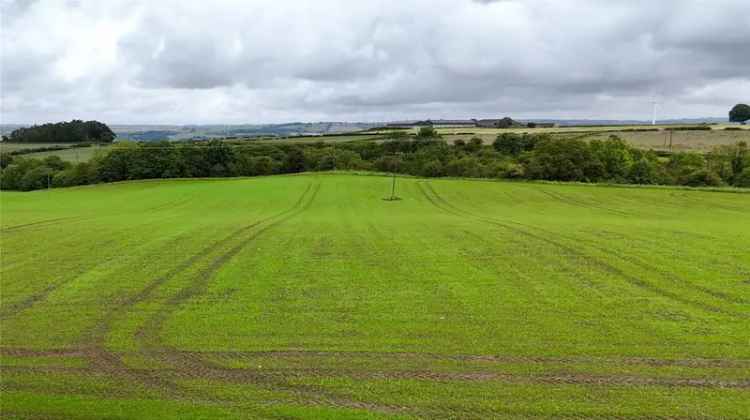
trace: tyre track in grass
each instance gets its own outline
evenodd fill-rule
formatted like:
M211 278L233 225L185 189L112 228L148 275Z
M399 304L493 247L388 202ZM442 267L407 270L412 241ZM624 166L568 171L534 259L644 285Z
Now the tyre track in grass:
M224 363L241 362L246 363L259 358L284 359L305 359L316 360L328 358L335 359L349 359L354 360L362 358L389 361L413 360L470 362L496 364L531 364L572 365L598 363L636 366L726 369L750 369L750 359L716 359L708 358L664 359L648 357L606 357L572 356L559 357L551 356L524 356L461 354L446 354L421 352L337 351L297 350L220 351L179 351L190 358L214 358ZM0 347L0 356L25 358L46 357L69 358L86 356L88 348L84 347L47 349L33 349L13 347ZM118 352L123 355L136 355L141 353L133 351ZM224 366L217 362L216 366Z
M750 389L750 378L738 379L716 379L701 377L656 377L633 374L603 374L572 372L536 373L523 373L480 370L456 372L419 369L386 370L376 369L342 369L324 368L266 369L221 367L202 360L197 364L190 364L195 368L189 369L182 368L128 369L115 372L121 375L136 373L150 376L159 374L164 381L191 380L207 380L238 384L261 384L270 385L270 389L286 391L304 396L321 397L319 390L312 390L296 385L289 385L290 380L341 378L360 380L414 380L426 382L490 382L540 384L586 385L639 387L652 386L676 388L739 389ZM88 367L53 367L10 366L2 368L7 372L46 374L65 373L69 374L92 375L102 374L100 370ZM334 393L323 393L326 399L335 399L340 397Z
M146 385L159 391L163 391L173 398L191 398L190 392L183 387L165 379L156 371L144 371L131 368L123 361L121 353L111 351L106 348L106 340L113 327L113 323L124 313L136 305L150 298L154 291L166 283L208 256L215 249L225 246L263 223L286 212L286 211L239 228L223 238L210 244L191 256L163 275L154 279L138 292L130 296L111 308L104 316L92 329L84 340L86 357L96 370L107 372L115 377L124 377L132 382ZM296 207L311 190L311 185L308 185L295 205Z
M750 301L742 298L730 295L724 292L690 282L671 272L661 270L656 266L649 264L638 257L621 253L611 253L612 256L632 265L650 272L658 273L663 277L671 281L691 288L728 303L741 304L748 304ZM514 222L509 222L528 229L533 229L548 235L553 235L565 239L569 241L587 244L587 246L600 252L607 253L607 250L597 245L596 242L585 238L575 238L554 232L535 226Z
M106 258L98 258L94 264L89 266L82 266L71 274L62 277L53 282L43 289L19 301L4 305L0 312L0 320L4 320L15 317L20 313L24 311L32 308L37 304L47 300L50 295L59 289L74 281L88 272L109 263L117 255ZM160 217L154 221L143 223L141 226L159 225L168 219L179 217L179 216ZM93 249L101 249L117 242L115 239L107 239L97 244ZM80 220L95 219L95 217L81 217ZM130 225L126 230L133 229Z
M554 193L544 188L537 188L538 191L545 195L554 199L555 200L567 205L587 209L592 209L604 211L622 217L633 217L634 215L630 213L597 204L593 204L558 193Z
M82 267L71 274L53 282L43 289L37 292L31 294L25 298L18 301L3 305L2 310L0 310L0 321L9 319L15 317L20 313L33 307L37 304L46 300L52 293L90 271L106 264L109 260L100 260L92 266L86 267ZM115 242L114 240L106 240L97 246L106 247Z
M181 290L167 303L175 304L201 293L208 283L213 273L217 271L243 248L260 234L306 210L312 203L320 188L320 183L313 188L312 197L305 200L311 190L310 184L293 208L241 229L185 261L165 275L154 280L138 293L126 299L111 309L99 323L89 332L85 347L81 349L62 349L46 351L0 349L2 354L21 355L45 354L63 357L67 356L82 355L91 363L92 372L103 373L112 378L122 378L160 392L165 396L173 399L235 405L238 401L219 398L178 384L163 375L164 369L153 370L132 368L123 361L122 356L129 353L113 352L106 349L105 342L114 321L121 312L147 299L155 289L196 263L215 247L225 245L249 230L270 221L258 231L214 260L207 269L202 272L191 285ZM353 400L327 391L321 388L288 383L277 378L257 377L253 384L264 386L268 389L288 392L298 397L296 403L304 405L320 405L370 410L386 413L392 413L401 408ZM207 378L206 372L212 370L198 354L178 351L162 346L157 354L150 350L136 352L137 356L154 356L155 361L166 362L177 366L185 379ZM168 311L161 311L147 323L147 328L155 326L156 331L139 330L137 334L141 338L158 338L161 325L174 308ZM184 372L195 372L190 376Z
M469 413L482 413L481 419L499 414L497 409L438 404L428 406L365 401L326 387L308 383L337 378L380 382L411 381L457 385L463 383L489 383L517 385L579 386L678 389L750 389L750 379L710 379L703 377L652 377L630 374L590 374L575 372L533 373L489 372L479 366L477 370L458 372L437 372L412 368L398 370L309 368L270 369L228 368L202 359L203 352L186 353L186 360L200 362L191 366L168 369L131 369L125 372L107 372L116 375L129 375L135 373L143 376L158 375L166 381L211 381L214 385L223 384L250 385L288 394L278 400L264 401L266 406L296 404L301 406L357 409L386 414L405 414L432 418L439 417L464 418ZM372 356L385 358L400 357L443 360L481 360L496 359L496 356L453 356L409 353L331 352L296 352L287 352L296 358L300 353L331 358ZM88 368L11 366L7 371L25 374L47 375L64 374L84 376L101 375L101 371ZM188 395L169 395L172 399L201 404L218 405L229 408L238 408L242 401L235 398L216 398L198 390L192 390ZM82 387L75 392L111 399L133 399L134 391L105 394ZM30 385L40 394L70 394L70 389ZM26 384L3 384L6 390L25 390ZM252 355L273 353L278 357L280 352L257 352ZM237 353L225 353L234 357ZM553 361L550 357L541 361ZM249 355L241 351L239 355Z
M507 223L500 222L494 219L474 214L458 208L448 202L439 195L430 184L422 182L418 184L427 200L441 210L462 217L471 217L481 222L502 227L510 231L529 238L552 245L564 251L569 255L590 262L599 269L614 275L633 286L673 301L711 313L717 313L732 316L746 317L746 315L727 310L717 306L682 297L678 294L654 285L613 266L598 258L585 254L576 248L534 233L525 228Z
M230 241L241 238L244 234L249 234L229 249L213 259L208 266L193 277L188 285L180 289L158 308L156 312L135 332L135 340L139 345L141 354L149 359L164 363L178 370L201 372L205 371L201 358L194 354L181 352L163 343L160 334L167 319L186 301L205 292L214 276L220 269L260 235L272 228L307 210L318 194L320 187L319 182L313 186L309 185L296 203L289 209L243 228L221 242L226 246ZM148 296L155 287L151 287L141 296L141 300ZM188 266L187 262L181 272L196 262L192 260ZM184 389L188 394L193 391ZM174 386L174 382L169 383Z
M315 199L320 188L320 184L316 184L308 198L308 189L292 208L249 226L249 228L259 227L250 233L251 234L211 261L207 268L200 271L187 286L182 288L165 302L156 312L136 333L136 338L144 344L144 348L169 349L161 340L159 336L164 323L172 313L176 311L179 305L192 298L206 292L207 288L214 276L221 268L258 237L269 230L307 210ZM249 229L244 229L236 235L233 235L232 240Z
M249 384L262 387L272 391L282 391L299 398L297 402L307 405L362 409L390 414L403 411L403 407L372 403L354 399L347 396L327 390L323 387L298 384L289 381L303 377L299 374L285 371L275 375L270 375L252 370L240 370L223 368L207 360L198 352L184 352L165 344L160 337L163 325L172 313L183 303L190 299L205 293L211 281L219 270L250 243L269 230L305 212L313 203L320 189L319 183L314 187L309 199L300 200L298 205L256 230L247 238L213 260L207 268L196 275L191 283L179 291L161 307L157 313L136 332L136 338L141 344L141 348L148 357L166 364L172 367L172 371L188 376L183 379L205 380L209 379L226 381L231 379L240 384Z
M0 230L0 233L5 234L9 232L14 232L19 230L23 230L28 228L41 227L52 226L60 224L63 224L59 222L66 221L79 221L87 218L83 216L71 216L69 217L64 217L51 219L28 223L16 225L4 228Z
M236 375L237 371L221 368L204 359L200 353L180 351L164 343L160 336L164 323L173 312L184 302L206 292L210 282L218 271L250 243L267 231L306 211L314 201L320 189L320 184L316 184L309 198L302 200L292 209L270 221L239 243L213 260L209 266L195 276L190 284L179 291L161 307L159 311L136 332L136 338L144 352L148 357L167 364L177 371L190 374L190 379L217 379L226 378L231 375ZM291 375L273 376L252 372L242 376L240 383L248 383L274 391L284 391L299 397L309 404L356 408L365 403L348 399L320 388L290 383ZM371 405L376 411L391 412L391 407Z

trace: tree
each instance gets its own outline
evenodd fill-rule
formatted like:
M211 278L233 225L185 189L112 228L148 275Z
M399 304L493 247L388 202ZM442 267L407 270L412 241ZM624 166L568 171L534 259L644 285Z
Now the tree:
M286 158L284 162L283 168L285 172L295 173L305 171L305 157L303 151L296 147L292 147L287 153Z
M433 126L424 126L419 129L417 136L419 138L431 139L434 138L439 138L440 136Z
M514 156L518 156L524 149L524 143L522 138L520 135L513 133L504 133L499 135L493 143L494 149L503 154Z
M586 181L595 177L600 172L591 168L595 160L587 144L581 140L571 139L564 139L554 140L548 139L540 142L531 153L526 164L526 173L533 179L538 179L568 181Z
M617 136L611 136L606 141L592 140L589 146L593 153L593 157L601 163L604 169L603 178L616 181L625 179L628 175L633 164L633 157L629 146Z
M473 137L466 146L466 150L472 153L479 151L482 147L483 145L483 141L481 138L477 137Z
M106 125L97 121L89 121L74 120L67 122L51 123L29 127L25 127L14 130L10 135L9 141L21 143L59 143L90 142L111 143L116 137L115 133Z
M738 122L744 125L746 120L750 120L750 106L746 104L737 104L730 110L729 115L729 120L732 122Z
M493 143L493 148L497 151L505 155L518 156L523 152L533 150L537 143L552 139L548 134L535 134L531 135L525 134L521 135L514 133L501 133Z
M8 166L13 162L14 156L11 154L7 152L0 152L0 169L4 169Z

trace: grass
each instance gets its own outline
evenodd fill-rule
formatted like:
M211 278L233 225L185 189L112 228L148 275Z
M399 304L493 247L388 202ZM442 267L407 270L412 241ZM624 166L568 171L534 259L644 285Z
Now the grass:
M3 418L212 418L573 417L744 417L750 410L750 355L747 307L750 300L750 195L694 190L398 178L398 201L384 201L391 191L389 177L323 174L241 179L130 182L26 193L1 192L2 292L0 307Z

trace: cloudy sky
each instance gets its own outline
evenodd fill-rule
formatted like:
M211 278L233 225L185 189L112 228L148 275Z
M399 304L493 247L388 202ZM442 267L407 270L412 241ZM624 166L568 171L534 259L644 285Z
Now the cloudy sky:
M128 0L2 0L2 75L0 88L3 123L33 123L76 118L101 120L110 123L246 123L331 120L376 121L418 118L511 116L518 118L650 118L652 97L659 98L659 117L725 116L732 104L750 101L750 0L357 0Z

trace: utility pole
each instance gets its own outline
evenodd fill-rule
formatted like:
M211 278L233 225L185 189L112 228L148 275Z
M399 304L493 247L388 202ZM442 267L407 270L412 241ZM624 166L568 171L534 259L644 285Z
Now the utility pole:
M674 130L670 130L669 139L669 151L672 152L673 140L673 136Z
M391 195L389 200L392 201L393 201L397 198L395 196L396 176L396 172L394 171L392 175L392 184Z
M390 201L395 201L399 200L399 196L398 198L395 193L396 183L396 175L398 168L398 162L395 158L400 158L402 154L400 153L399 153L394 154L394 164L394 165L392 173L392 178L391 193L390 197L385 200Z
M333 171L336 171L336 150L335 139L332 143L332 159Z

